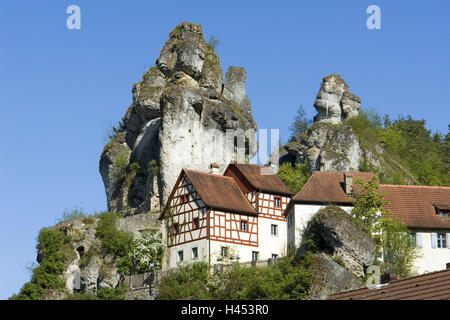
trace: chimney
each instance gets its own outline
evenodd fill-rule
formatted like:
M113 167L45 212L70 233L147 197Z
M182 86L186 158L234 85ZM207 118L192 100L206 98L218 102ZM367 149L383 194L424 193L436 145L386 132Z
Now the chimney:
M215 163L211 163L209 167L209 172L213 174L220 174L220 171L219 173L220 168L218 164L214 162Z
M352 175L350 175L346 173L344 173L344 182L345 194L348 196L352 195L353 191L353 179Z

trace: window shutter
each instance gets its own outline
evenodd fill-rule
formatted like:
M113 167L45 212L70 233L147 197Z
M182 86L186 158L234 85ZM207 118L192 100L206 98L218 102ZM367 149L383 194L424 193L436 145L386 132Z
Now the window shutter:
M446 240L447 244L447 248L449 248L450 250L450 233L447 233L446 237L447 235L447 242Z
M437 233L431 233L431 241L432 239L431 244L432 248L437 248Z
M418 233L420 232L416 233L416 238L417 246L418 248L422 248L423 247L422 240L422 233Z

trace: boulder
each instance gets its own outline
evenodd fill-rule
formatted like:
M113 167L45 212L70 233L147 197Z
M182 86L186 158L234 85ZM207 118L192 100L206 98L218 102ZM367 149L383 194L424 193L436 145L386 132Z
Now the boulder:
M359 289L361 285L361 279L357 278L354 274L325 254L322 253L314 255L310 269L312 272L312 284L308 292L308 299L315 300L326 300L329 296L333 294L350 290Z
M310 240L314 243L314 248L320 252L328 254L331 258L341 262L344 267L357 277L363 277L365 273L366 268L373 264L375 259L376 251L375 243L367 231L363 230L355 220L346 212L340 208L335 206L328 206L318 211L309 222L305 230L304 237L305 241Z

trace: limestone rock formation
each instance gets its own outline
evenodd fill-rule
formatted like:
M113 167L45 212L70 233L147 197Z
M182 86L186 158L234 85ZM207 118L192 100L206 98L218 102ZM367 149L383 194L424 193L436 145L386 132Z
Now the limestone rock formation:
M340 208L335 206L329 206L318 211L309 222L304 232L302 244L297 253L301 256L307 250L312 248L315 253L313 266L311 268L314 279L310 294L310 299L324 299L328 296L337 292L359 288L365 274L365 270L375 261L376 249L375 243L368 233L362 229L353 219L350 215Z
M333 74L323 78L322 84L316 100L313 106L317 109L318 113L314 119L315 122L327 122L335 124L341 123L343 119L349 118L357 116L361 101L359 97L349 92L349 87L343 79L338 74Z
M101 242L96 233L96 228L99 221L97 217L87 216L60 222L51 228L56 229L61 228L65 233L71 237L71 247L73 247L73 257L65 268L65 270L62 275L62 279L65 284L65 294L60 290L54 290L46 293L49 299L64 299L67 293L73 293L75 292L95 294L98 289L105 288L117 288L125 278L119 272L115 257L103 250ZM142 231L152 229L156 230L159 229L159 222L157 216L146 214L125 217L118 220L118 229L124 231L134 234L138 234ZM38 253L37 262L42 263L42 255Z
M358 289L361 285L361 280L344 267L334 261L328 256L324 254L318 254L314 256L314 260L310 268L313 272L313 279L312 284L308 292L308 299L313 300L325 300L332 294L345 291Z
M245 92L246 70L241 67L230 67L226 74L225 85L219 58L211 45L205 42L201 26L195 23L183 22L170 33L170 38L165 44L155 65L144 74L142 81L133 85L133 100L124 117L122 132L115 136L103 150L100 161L100 172L105 186L109 210L118 211L128 215L159 210L175 183L182 167L207 171L211 163L217 163L221 172L232 160L247 161L256 154L256 124L252 116L251 103ZM239 135L239 139L235 139L232 135Z
M344 120L357 116L361 101L359 97L349 92L349 87L343 79L337 74L333 74L323 78L321 87L314 105L318 112L314 118L314 122L307 132L304 132L285 145L280 152L280 163L288 162L295 163L302 163L307 162L311 171L359 171L360 164L363 154L358 138L352 131L350 127L342 124Z

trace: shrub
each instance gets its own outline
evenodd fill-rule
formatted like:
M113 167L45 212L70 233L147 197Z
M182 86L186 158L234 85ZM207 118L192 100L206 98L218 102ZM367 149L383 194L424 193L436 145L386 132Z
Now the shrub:
M71 240L70 236L66 235L61 228L55 229L51 229L43 228L39 234L37 247L41 261L39 265L33 269L32 279L22 287L18 295L11 296L11 299L24 300L45 299L45 289L51 289L64 290L64 285L61 276L68 262L75 257L75 253L71 244Z
M302 164L295 164L294 166L288 162L281 164L278 169L277 175L286 185L292 192L297 193L304 185L311 175L309 167L306 161Z
M151 264L153 264L157 262L161 262L164 250L164 244L162 241L162 234L159 232L146 231L134 237L133 241L134 241L133 251L130 252L130 258L132 261L132 268L133 272L137 273L141 273L148 272L152 270Z
M132 264L128 257L128 253L133 250L133 238L132 234L117 229L117 220L121 217L120 214L113 212L107 212L99 215L99 221L96 228L96 235L100 238L102 249L109 254L115 257L118 261L119 272L124 273L128 272Z
M125 152L120 152L114 159L113 164L113 168L111 173L111 177L114 184L120 184L121 181L126 177L128 162L128 154Z
M97 298L101 300L125 300L127 288L124 286L118 286L120 287L112 288L102 288L98 290L97 291Z
M19 294L13 296L8 299L12 300L41 300L45 299L44 292L43 288L35 283L31 282L26 282L23 286L20 291Z
M84 209L80 207L73 207L75 208L71 210L65 209L62 215L62 218L58 219L58 222L60 222L73 219L80 217L84 217L86 214L84 211Z
M172 270L158 283L158 299L176 299L190 297L197 299L217 299L236 300L249 299L253 300L264 299L284 300L289 299L303 299L307 297L307 293L312 280L312 276L305 263L292 255L278 260L277 264L264 267L240 267L224 266L223 271L210 275L208 263L200 262L181 267L177 271Z

